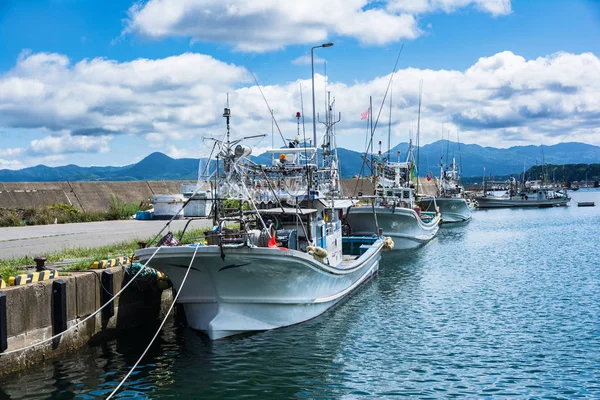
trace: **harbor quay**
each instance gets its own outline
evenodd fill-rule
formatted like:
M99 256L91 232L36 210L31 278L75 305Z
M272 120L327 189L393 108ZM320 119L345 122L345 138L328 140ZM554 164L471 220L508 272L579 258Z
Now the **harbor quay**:
M133 278L128 269L131 265L129 258L125 256L94 264L90 262L91 271L76 271L62 272L60 267L48 265L46 271L28 273L17 277L12 286L3 281L0 291L0 375L24 369L45 360L60 357L84 345L113 337L117 334L146 326L165 316L165 311L172 302L173 293L156 279L149 279L148 273L141 276L117 297L118 292ZM124 220L97 222L0 228L0 260L27 256L33 259L47 254L77 247L93 248L138 239L146 239L158 233L167 221L148 221ZM170 230L177 231L182 229L187 221L175 220L170 223ZM196 228L208 226L206 221L197 221L191 226Z
M162 290L157 285L139 281L130 287L112 301L109 300L128 283L130 278L122 267L114 267L109 269L85 272L72 272L65 276L60 276L56 279L23 285L4 288L0 291L0 351L0 375L24 369L45 360L58 358L86 344L111 338L120 332L145 326L164 316L164 312L172 300L172 291Z
M0 228L0 259L5 259L27 256L33 258L46 253L59 251L67 248L82 247L90 248L108 245L134 239L146 239L157 234L167 221L152 220L148 221L125 220L109 221L48 225ZM187 221L181 220L173 220L170 227L174 231L181 230ZM200 222L193 223L192 227L198 227Z

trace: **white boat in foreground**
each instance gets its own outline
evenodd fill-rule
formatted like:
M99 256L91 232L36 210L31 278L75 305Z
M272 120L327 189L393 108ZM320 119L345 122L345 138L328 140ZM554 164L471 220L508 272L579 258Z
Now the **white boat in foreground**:
M168 247L160 250L148 265L165 272L171 280L176 290L182 290L178 302L183 304L189 327L206 333L212 340L247 332L267 330L296 324L318 316L348 295L377 272L384 240L379 239L361 256L341 255L342 244L341 229L327 239L339 243L340 262L335 265L328 265L327 261L302 251L277 247L219 246L199 246L186 283L182 288L182 280L196 248L191 246ZM156 249L148 248L135 252L141 262L145 262Z
M190 327L205 333L214 340L246 332L260 331L293 325L318 316L347 296L377 272L382 248L391 245L371 231L367 238L361 238L360 246L353 246L352 238L342 237L342 225L332 197L324 202L306 182L311 172L323 179L331 180L336 176L327 169L323 173L307 160L304 164L283 155L275 167L268 168L249 162L250 148L229 141L229 109L225 109L224 115L227 119L227 142L218 141L219 149L214 177L212 183L213 203L212 214L215 227L199 243L183 246L172 240L167 241L169 247L151 247L137 250L134 255L139 261L167 274L178 293L178 303L182 304ZM308 193L302 208L288 189L293 182L302 188L301 194ZM295 152L293 156L316 154L316 148L306 148L301 152ZM257 202L265 204L266 192L269 196L266 203L275 203L275 208L258 208ZM281 198L279 191L286 192L291 204Z

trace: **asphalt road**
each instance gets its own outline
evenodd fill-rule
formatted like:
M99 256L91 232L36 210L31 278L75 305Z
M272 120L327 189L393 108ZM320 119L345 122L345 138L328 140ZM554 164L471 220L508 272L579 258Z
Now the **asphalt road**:
M154 220L150 221L125 220L123 221L109 221L82 223L47 225L18 227L0 228L0 259L6 259L15 257L43 255L45 253L59 251L66 248L83 247L99 247L138 238L143 240L154 236L164 227L167 221ZM209 226L211 222L210 220L196 220L190 223L190 229L195 228ZM176 220L171 223L171 231L183 230L186 220ZM162 233L166 234L167 230Z

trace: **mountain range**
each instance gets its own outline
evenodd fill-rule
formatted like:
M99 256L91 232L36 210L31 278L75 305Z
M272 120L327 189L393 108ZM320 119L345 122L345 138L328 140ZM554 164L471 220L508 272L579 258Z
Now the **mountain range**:
M463 177L482 176L485 170L486 175L499 175L518 174L526 168L544 163L557 165L566 164L583 164L600 163L600 147L582 143L562 143L550 146L517 146L504 149L491 147L484 147L474 144L461 144L445 140L441 140L412 150L419 160L419 175L423 176L430 172L438 176L440 159L445 165L454 158L461 167ZM0 182L44 182L67 181L120 181L143 180L195 180L198 176L199 159L188 158L174 159L160 152L154 152L135 164L119 167L82 167L75 165L52 167L42 165L16 170L0 169ZM348 178L359 174L362 166L362 153L342 148L338 148L342 177ZM400 143L390 151L392 162L397 160L399 150L401 161L405 158L408 148L408 143ZM265 163L270 162L271 155L262 154L250 157L256 162Z

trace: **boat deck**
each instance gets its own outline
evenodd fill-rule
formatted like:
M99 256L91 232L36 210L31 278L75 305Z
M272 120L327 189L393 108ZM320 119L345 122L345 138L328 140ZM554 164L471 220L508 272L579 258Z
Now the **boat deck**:
M355 260L359 258L361 256L355 255L343 255L342 258L342 266L345 267L346 267L352 264Z

